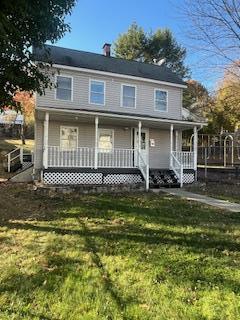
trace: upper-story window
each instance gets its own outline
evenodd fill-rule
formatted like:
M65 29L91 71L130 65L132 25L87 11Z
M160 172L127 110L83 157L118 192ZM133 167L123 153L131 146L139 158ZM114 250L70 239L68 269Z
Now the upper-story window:
M155 110L160 111L167 111L167 99L168 99L167 95L167 91L156 89L155 90Z
M56 99L71 101L72 99L72 77L66 76L57 76L56 79Z
M90 91L89 102L92 104L104 105L105 103L105 83L104 81L94 80L90 80Z
M123 107L134 108L136 107L136 86L126 85L122 85L122 105Z

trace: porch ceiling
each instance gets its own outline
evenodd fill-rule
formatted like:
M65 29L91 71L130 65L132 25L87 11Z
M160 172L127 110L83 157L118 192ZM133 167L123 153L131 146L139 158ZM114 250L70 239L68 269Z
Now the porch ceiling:
M98 116L99 120L99 125L107 125L129 127L137 127L140 120L142 123L142 127L153 128L166 129L170 129L171 124L173 124L175 129L185 130L190 129L197 125L200 126L200 124L184 121L179 120L179 121L176 120L156 118L152 119L150 118L148 119L143 116L141 117L134 117L126 115L118 116L117 117L113 114L106 113L106 114L101 113L97 114L95 112L87 111L86 113L82 112L78 112L71 110L61 110L53 109L55 110L48 109L45 110L42 108L36 110L36 118L43 121L44 120L45 112L48 111L49 113L49 120L60 121L58 122L81 123L95 123L95 117Z

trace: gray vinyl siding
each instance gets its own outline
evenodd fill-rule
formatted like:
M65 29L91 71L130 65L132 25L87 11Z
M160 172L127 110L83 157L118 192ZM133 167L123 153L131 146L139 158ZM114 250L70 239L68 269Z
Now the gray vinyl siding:
M177 87L156 84L135 80L129 80L119 77L103 76L80 72L81 71L73 71L63 70L59 74L73 77L73 97L72 101L55 100L55 88L51 89L47 89L45 95L41 96L37 95L37 106L59 108L76 109L99 110L120 112L145 115L163 118L178 119L182 118L181 112L182 106L182 89ZM105 81L105 105L103 106L89 104L89 83L90 79L102 80ZM121 85L123 84L136 85L136 108L126 108L121 106ZM168 90L168 111L164 112L156 111L154 108L154 90L157 89Z
M60 126L69 126L78 127L78 147L95 147L95 127L93 124L89 124L74 122L67 122L49 121L49 129L48 142L49 146L60 146ZM103 128L106 129L110 129L114 130L114 148L128 149L132 148L132 135L131 128L127 129L123 127L115 127L107 125L103 126L99 125L99 129ZM43 122L39 120L36 120L36 130L37 134L35 152L35 168L38 169L42 168L42 164L43 142Z
M149 138L155 140L155 147L151 147L149 144L149 167L152 168L168 168L169 166L170 143L170 134L168 130L150 129L149 130Z

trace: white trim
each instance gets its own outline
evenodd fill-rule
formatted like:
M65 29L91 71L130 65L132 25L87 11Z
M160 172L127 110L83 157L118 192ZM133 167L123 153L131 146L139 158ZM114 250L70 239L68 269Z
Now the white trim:
M123 74L108 72L96 70L85 68L68 66L59 64L53 64L52 67L64 69L66 70L79 71L87 73L91 73L96 74L108 76L122 78L134 80L138 80L140 81L153 83L162 85L166 85L174 87L185 88L187 88L187 85L178 84L165 81L161 81L152 79L134 76L127 75Z
M171 124L170 129L170 168L172 168L172 155L171 157L173 150L173 131L174 127L173 124Z
M106 131L104 132L110 131L112 134L112 147L111 151L109 148L109 152L112 152L114 149L114 141L115 143L114 138L114 129L109 128L105 128L101 127L103 128L98 128L98 149L102 149L99 147L99 139L100 133Z
M68 75L64 74L55 74L55 85L57 85L57 77L63 77L70 78L71 80L71 100L61 99L57 98L57 86L55 89L55 97L54 95L55 100L62 101L68 101L73 102L73 76Z
M78 129L80 129L76 126L62 125L60 127L60 133L59 137L60 143L59 142L60 150L66 150L64 151L70 150L72 149L62 149L62 146L61 133L62 128L66 128L77 129L77 147L75 148L78 148L78 137L79 133Z
M46 112L45 115L45 117L43 125L43 165L46 170L48 167L48 144L49 126L49 112Z
M94 168L97 169L98 167L98 130L99 120L98 116L95 116L95 148L94 153L95 157L94 162Z
M167 113L168 111L168 106L169 102L168 97L168 90L159 88L154 88L154 110L158 112ZM162 110L156 109L156 92L159 91L166 92L166 110Z
M106 81L98 79L89 78L89 88L88 101L90 105L106 106L105 105L105 104L106 98L105 100L106 94ZM103 104L99 103L95 103L91 102L91 82L93 81L103 83L104 89L103 87L104 100Z
M129 119L147 121L151 121L161 123L170 123L184 125L189 125L191 128L195 125L202 127L207 125L207 123L199 122L186 121L182 120L169 119L165 119L159 118L160 119L154 118L150 118L142 116L137 116L127 115L122 115L111 113L106 114L106 113L101 112L80 110L68 109L61 109L49 107L42 107L38 106L37 105L36 110L45 111L50 111L61 112L66 113L81 114L96 116L107 117L111 117L123 119Z
M198 144L198 133L197 126L194 126L194 143L193 141L194 147L193 149L194 153L194 170L197 171L197 160Z
M141 131L140 131L141 133L145 133L145 137L146 149L144 150L146 153L146 164L150 165L149 164L150 153L149 142L149 128L142 128L141 126ZM138 140L138 142L139 144L139 140L140 139L138 139L137 139L137 134L139 131L139 128L134 128L134 149L135 147L136 141ZM141 149L141 146L140 144L140 148L141 150L140 151L142 154L143 149ZM139 138L139 135L138 136L138 137Z
M126 83L121 83L121 95L120 104L122 108L132 109L136 109L137 101L137 85ZM123 88L124 86L133 87L135 88L135 100L134 107L130 107L126 106L123 105Z

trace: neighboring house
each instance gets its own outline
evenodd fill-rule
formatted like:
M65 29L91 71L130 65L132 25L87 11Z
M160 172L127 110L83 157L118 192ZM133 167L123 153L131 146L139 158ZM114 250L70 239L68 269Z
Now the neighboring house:
M193 181L197 166L197 130L203 126L202 122L187 121L182 118L182 95L185 84L179 77L164 66L132 61L111 57L109 44L105 44L103 55L52 46L48 46L52 62L52 71L56 72L53 81L57 84L55 89L47 89L45 95L41 96L37 95L35 137L36 142L35 149L34 165L35 173L47 184L111 184L144 182L147 190L149 186L174 185ZM182 131L193 129L194 135L194 152L182 152ZM43 50L35 49L36 61L45 62Z

